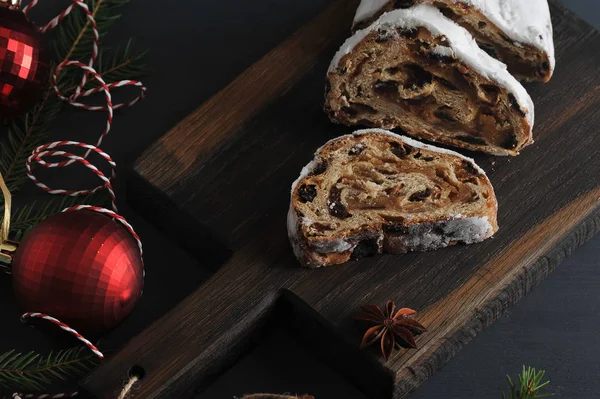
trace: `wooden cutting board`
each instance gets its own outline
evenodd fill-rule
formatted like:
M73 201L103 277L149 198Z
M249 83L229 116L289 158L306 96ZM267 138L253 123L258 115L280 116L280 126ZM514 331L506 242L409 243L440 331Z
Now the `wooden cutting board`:
M84 389L97 397L114 397L132 365L145 369L145 377L134 397L190 397L203 390L255 343L261 333L275 324L285 326L327 363L370 398L403 398L446 362L464 345L549 273L566 256L600 230L600 77L598 73L600 38L597 32L556 3L552 3L558 66L551 83L527 85L536 104L536 143L514 159L474 155L494 184L500 204L499 217L501 229L495 238L474 246L458 246L434 252L375 257L324 270L307 270L298 266L287 240L286 221L290 185L321 144L352 129L331 124L322 110L325 71L333 54L348 33L357 1L340 0L252 66L148 149L137 162L129 196L138 209L215 271L213 277L178 306L112 357L82 383ZM362 332L351 319L363 303L384 304L388 298L419 311L418 319L430 329L418 339L419 349L401 352L386 363L373 351L358 350Z

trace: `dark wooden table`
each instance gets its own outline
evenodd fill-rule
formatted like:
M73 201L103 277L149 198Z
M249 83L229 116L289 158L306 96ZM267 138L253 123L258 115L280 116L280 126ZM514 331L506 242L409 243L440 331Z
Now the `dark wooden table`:
M111 36L113 41L123 36L134 35L141 47L150 47L149 64L155 71L144 81L151 90L148 100L133 109L116 114L114 129L103 148L114 156L123 171L137 158L141 151L271 48L331 3L326 0L305 0L301 2L278 0L215 2L181 1L175 6L165 6L165 2L148 0L132 3ZM565 397L595 398L600 390L600 342L597 338L600 327L600 237L596 237L564 263L551 276L496 323L472 342L452 361L411 397L418 398L497 398L505 383L504 374L517 372L523 363L547 369L554 391ZM102 348L113 352L196 288L210 274L126 207L123 190L120 186L122 209L136 227L146 245L147 283L143 300L127 322L103 341ZM297 383L292 375L302 369L307 391L314 384L325 384L332 399L343 393L352 398L362 397L325 367L293 347L289 351L298 360L294 367L274 367L269 360L276 348L263 345L236 366L200 398L230 398L250 391L270 388L282 391ZM16 348L23 350L47 350L57 345L50 337L19 324L8 279L0 279L0 315L2 322L0 351ZM95 134L91 126L102 126L101 116L69 111L64 113L53 134L54 138L91 141ZM563 0L564 4L600 29L600 4L595 0ZM287 339L282 333L276 333L274 341ZM38 193L34 187L26 190L31 196Z

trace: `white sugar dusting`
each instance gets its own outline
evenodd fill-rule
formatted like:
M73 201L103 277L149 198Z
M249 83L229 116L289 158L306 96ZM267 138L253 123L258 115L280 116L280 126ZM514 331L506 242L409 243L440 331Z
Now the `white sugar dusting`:
M521 43L533 46L545 52L549 55L552 71L555 66L555 53L553 37L553 30L548 2L547 0L448 0L452 2L467 4L477 9L488 19L492 22L510 38L516 41L517 46ZM370 19L387 4L390 0L362 0L355 17L355 23Z
M356 23L372 17L387 4L390 0L362 0L357 10L354 21Z
M527 120L532 128L534 124L534 103L525 89L507 70L506 65L495 59L479 48L476 42L468 31L447 18L436 8L426 5L419 5L408 9L400 9L384 14L368 28L358 31L344 43L334 57L328 72L333 72L338 66L342 59L348 54L363 40L371 33L377 31L388 32L393 35L396 28L409 29L415 29L419 27L424 27L436 36L444 35L448 40L448 47L452 52L452 56L468 65L484 77L503 87L513 94L526 115ZM448 54L450 50L445 50L443 46L438 46L437 50Z

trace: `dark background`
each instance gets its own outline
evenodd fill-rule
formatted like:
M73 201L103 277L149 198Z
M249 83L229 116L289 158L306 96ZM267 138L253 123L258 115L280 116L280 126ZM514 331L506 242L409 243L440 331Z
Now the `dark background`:
M121 211L137 229L145 243L147 274L144 296L132 316L118 329L101 341L101 347L110 354L190 293L210 275L201 263L189 257L128 208L125 197L126 171L145 148L256 60L332 2L325 0L283 0L177 1L142 0L134 2L124 10L124 17L112 31L107 44L115 43L134 35L138 48L149 48L148 64L153 70L143 81L150 89L148 99L131 109L117 111L113 130L102 147L118 162L121 177L117 192ZM551 391L565 398L600 398L600 311L600 237L596 237L564 263L544 282L492 326L477 337L448 364L420 388L411 398L498 398L506 385L504 375L517 373L523 363L545 369L551 382ZM227 398L257 391L312 393L319 399L336 398L363 398L350 385L297 344L284 332L276 331L203 394L200 398ZM0 352L12 349L46 351L57 346L56 341L41 332L20 324L8 277L0 276ZM51 134L53 139L72 139L94 143L102 128L105 116L65 108ZM600 29L600 2L596 0L563 0L564 4L588 22ZM40 14L55 15L70 2L62 1L42 3ZM74 178L63 184L88 186L95 184L91 175ZM35 187L29 186L16 198L44 198ZM117 99L133 93L126 90L116 94Z

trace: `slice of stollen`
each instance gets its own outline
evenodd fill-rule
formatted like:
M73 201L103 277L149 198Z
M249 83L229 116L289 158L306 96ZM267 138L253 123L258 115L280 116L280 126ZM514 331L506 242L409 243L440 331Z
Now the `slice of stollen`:
M389 129L399 127L409 135L467 149L498 155L516 155L526 146L532 143L532 130L534 123L534 105L525 88L506 70L506 66L483 51L468 32L431 6L421 5L408 9L401 9L384 14L365 30L359 31L345 42L333 60L329 70L325 108L333 121L351 126L356 125Z
M510 72L521 80L532 80L547 81L551 78L555 65L553 30L548 0L362 0L356 14L354 29L356 30L367 27L384 13L397 9L407 8L420 4L427 4L435 6L446 16L465 28L472 34L481 48L507 65Z
M432 250L460 243L470 244L482 241L492 236L497 230L497 202L492 185L484 172L473 160L454 152L432 146L381 129L368 129L332 140L317 151L314 160L304 168L300 177L292 186L291 201L288 217L288 233L295 255L304 266L315 268L339 264L383 252L392 253Z

